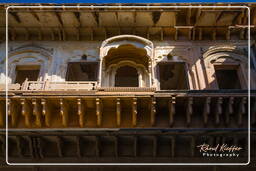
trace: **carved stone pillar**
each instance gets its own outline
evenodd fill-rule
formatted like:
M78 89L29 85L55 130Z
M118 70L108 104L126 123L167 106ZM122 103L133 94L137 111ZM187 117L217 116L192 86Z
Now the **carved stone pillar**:
M85 121L85 117L84 119L85 110L84 112L85 108L85 103L84 105L82 99L78 98L80 99L77 99L78 111L79 121L79 125L80 127L84 127Z
M246 111L246 107L245 107L247 99L247 97L242 97L240 100L240 102L238 112L238 125L241 126L242 124L243 115L245 115Z
M45 99L41 99L42 111L42 115L43 115L45 119L45 123L47 127L50 127L51 123L50 125L51 121L50 123L51 116L50 111L50 107L48 103L50 103Z
M36 119L35 123L37 127L42 127L42 112L41 107L37 99L32 99L33 110L33 114L36 118Z
M96 110L97 124L98 127L101 126L102 122L102 108L101 99L100 98L96 98Z
M220 96L217 100L215 112L215 122L217 125L220 124L220 116L222 113L222 108L223 98L221 97Z
M23 117L24 115L25 121L25 126L27 127L31 127L31 108L29 104L28 100L24 99L20 99L21 101L21 113Z
M66 105L68 105L64 99L60 99L60 114L62 118L62 125L65 127L69 126L68 125L69 120L68 111L68 106Z
M186 112L187 126L189 126L191 122L191 116L193 113L193 105L192 107L193 103L193 97L189 97L188 100L187 105Z
M14 127L16 126L18 118L17 107L16 102L15 102L10 99L8 99L8 117L12 118L11 119L11 126Z
M233 109L234 97L229 97L228 103L226 107L225 116L225 124L228 125L230 121L230 115L233 114Z
M132 101L132 125L133 127L137 126L137 98L133 98Z
M170 127L172 127L174 123L175 108L176 98L175 96L172 96L168 103L169 113L169 123Z
M120 98L117 98L116 101L116 118L117 126L119 127L121 124L121 105Z
M154 97L151 99L150 106L150 118L151 126L154 126L155 125L155 121L156 109L156 105L155 107L156 103L156 99Z
M206 97L204 104L203 114L204 126L206 126L208 122L208 117L210 113L210 109L211 97Z

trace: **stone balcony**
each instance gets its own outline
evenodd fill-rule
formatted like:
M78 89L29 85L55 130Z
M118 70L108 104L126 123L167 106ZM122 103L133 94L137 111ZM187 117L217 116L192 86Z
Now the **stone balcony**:
M204 127L211 128L233 128L242 127L247 128L248 122L248 91L244 90L194 90L158 91L154 88L118 87L97 87L97 82L42 82L28 81L21 85L15 84L9 85L8 97L8 126L13 129L18 128L31 128L35 129L42 128L189 128L200 128ZM0 126L5 127L5 86L2 86L2 91L0 95ZM256 101L252 92L251 105L251 121L255 124L255 106Z

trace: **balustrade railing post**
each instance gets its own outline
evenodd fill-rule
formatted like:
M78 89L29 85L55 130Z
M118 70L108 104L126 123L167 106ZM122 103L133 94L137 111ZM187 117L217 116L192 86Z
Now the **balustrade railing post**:
M29 82L28 84L28 78L26 78L22 85L21 90L28 90L28 86Z
M49 85L50 83L48 79L43 83L43 90L48 90L49 89Z

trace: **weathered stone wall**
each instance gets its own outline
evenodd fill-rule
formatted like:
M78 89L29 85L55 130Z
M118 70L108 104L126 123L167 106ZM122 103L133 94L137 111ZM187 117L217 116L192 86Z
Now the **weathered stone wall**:
M99 60L100 53L101 41L24 41L9 42L9 66L8 70L9 74L8 81L12 83L15 76L15 66L25 64L34 64L41 65L40 80L61 81L65 81L65 77L67 69L67 63L70 61L79 61L84 53L87 55L87 60L94 61ZM204 55L209 49L217 48L216 52L224 52L226 47L226 52L230 52L245 57L248 51L247 42L246 40L242 41L169 41L153 41L154 49L154 53L153 57L155 61L154 70L156 69L156 64L161 61L167 60L167 55L171 53L173 61L185 61L187 64L190 89L216 89L216 85L210 83L214 82L214 72L213 67L209 67L205 62ZM0 84L5 83L5 42L0 44ZM247 64L242 64L243 69L242 69L244 80L247 80ZM251 79L252 85L256 85L254 79L252 76ZM246 87L247 83L245 83L244 87ZM232 57L231 53L230 57Z

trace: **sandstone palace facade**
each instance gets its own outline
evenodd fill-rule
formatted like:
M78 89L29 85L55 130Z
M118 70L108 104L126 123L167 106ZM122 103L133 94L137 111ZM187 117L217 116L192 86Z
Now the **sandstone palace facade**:
M248 27L248 9L235 7L242 4L216 4L229 6L220 8L214 7L210 8L204 7L214 4L176 4L180 6L189 6L193 8L184 8L170 7L174 4L132 4L137 7L129 7L125 4L111 4L106 8L91 4L87 9L81 4L69 4L73 7L64 6L57 8L52 4L42 4L36 8L8 8L8 58L6 58L5 7L2 3L0 14L0 146L0 159L5 164L5 122L8 115L8 162L16 163L134 163L248 163L248 91L249 82L251 89L250 106L252 131L251 138L251 160L255 160L255 149L256 100L255 96L256 82L256 4L246 4L250 9L250 23ZM242 147L238 157L217 157L203 156L198 146L205 143L213 146L224 144ZM27 167L19 166L18 170L48 170L42 167ZM206 166L205 170L225 170L226 166ZM182 170L203 170L198 166L186 167ZM0 169L7 170L16 168L3 165ZM250 27L251 41L248 48L248 31ZM6 97L6 80L8 84L8 101ZM251 72L250 82L248 77L249 67ZM49 167L48 169L58 170L58 167ZM44 9L43 5L54 6ZM164 5L168 5L170 8L160 7ZM233 171L240 168L232 167ZM247 166L248 170L254 168ZM198 9L193 7L199 5Z

